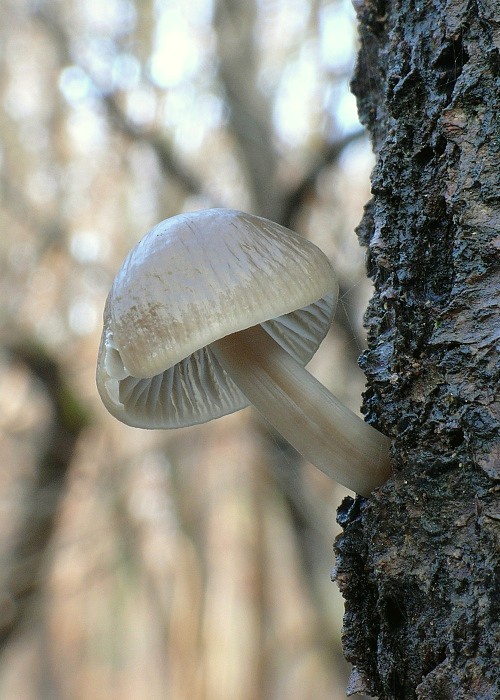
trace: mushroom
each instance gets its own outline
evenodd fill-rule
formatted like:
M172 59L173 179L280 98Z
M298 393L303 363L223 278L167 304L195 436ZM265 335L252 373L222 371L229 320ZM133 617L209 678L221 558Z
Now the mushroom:
M253 404L275 429L303 456L336 481L365 496L390 478L389 439L349 410L304 368L319 346L331 324L339 292L336 277L326 256L307 239L266 219L233 210L213 209L176 216L158 224L129 253L116 277L104 308L104 324L97 365L97 388L106 407L119 421L140 428L174 428L204 422Z

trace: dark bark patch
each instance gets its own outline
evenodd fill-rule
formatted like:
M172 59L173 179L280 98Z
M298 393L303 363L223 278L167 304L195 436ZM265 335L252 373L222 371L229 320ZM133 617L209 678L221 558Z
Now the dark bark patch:
M367 420L394 438L394 477L368 500L356 500L343 505L338 515L345 532L336 541L337 581L346 600L343 643L346 655L363 679L362 689L384 700L488 700L500 697L500 667L492 662L500 647L500 356L500 87L499 83L500 7L497 0L433 0L432 4L402 0L385 6L366 0L361 11L361 49L353 85L362 119L370 131L377 159L372 182L373 199L367 204L358 232L361 243L368 246L368 270L376 289L367 312L368 348L359 361L369 380L363 403Z
M469 54L463 42L461 34L453 40L443 46L434 64L436 72L436 89L444 93L447 103L451 98L455 85L462 72L464 65L469 61Z

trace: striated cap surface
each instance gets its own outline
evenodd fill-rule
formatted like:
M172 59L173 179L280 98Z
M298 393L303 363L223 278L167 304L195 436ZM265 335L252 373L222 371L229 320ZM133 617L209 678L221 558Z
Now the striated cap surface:
M169 428L203 422L247 406L248 401L225 373L210 350L210 343L224 336L260 323L268 333L302 364L306 364L319 346L330 326L337 299L337 283L329 261L319 249L303 237L266 219L228 209L212 209L172 217L153 228L128 255L116 277L106 303L97 372L97 385L103 402L113 415L127 424L147 428Z

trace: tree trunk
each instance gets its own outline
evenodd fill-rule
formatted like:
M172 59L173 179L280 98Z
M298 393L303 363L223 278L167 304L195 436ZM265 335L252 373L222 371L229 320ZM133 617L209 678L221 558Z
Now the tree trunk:
M346 499L338 511L344 531L336 543L336 578L346 600L344 651L354 668L348 693L363 692L384 699L500 699L500 467L499 346L500 334L500 6L497 0L436 0L428 2L368 0L357 5L362 43L353 85L362 119L370 130L377 161L373 176L373 194L357 233L369 252L369 271L376 288L366 318L370 345L361 362L369 381L363 404L369 421L394 438L394 477L369 499Z

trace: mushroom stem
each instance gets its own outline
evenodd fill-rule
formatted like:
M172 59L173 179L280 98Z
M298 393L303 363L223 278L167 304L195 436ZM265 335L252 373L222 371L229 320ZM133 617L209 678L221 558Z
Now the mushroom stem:
M389 452L390 440L347 408L261 328L257 325L215 341L210 346L223 368L249 400L282 436L304 457L330 477L361 495L368 496L372 490L384 483L391 475Z

